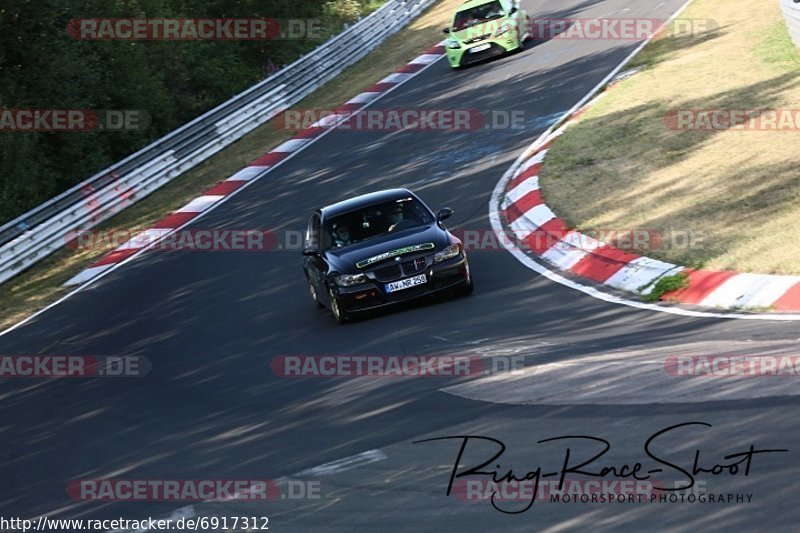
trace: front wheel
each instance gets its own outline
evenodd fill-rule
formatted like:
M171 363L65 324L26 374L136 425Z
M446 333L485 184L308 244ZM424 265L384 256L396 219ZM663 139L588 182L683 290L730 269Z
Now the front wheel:
M318 295L317 290L314 284L309 281L309 292L312 299L317 309L323 308L324 306L320 301Z
M518 32L518 44L517 51L523 51L528 40L534 39L531 31L532 27L531 25L530 18L526 15L524 19L524 24L523 31Z
M517 44L517 46L512 52L513 54L517 54L523 52L525 48L526 42L526 38L525 40L524 36L519 36Z
M344 324L349 321L349 317L346 312L341 309L337 300L332 290L329 289L329 295L330 309L336 320L339 324Z
M471 295L474 291L474 283L471 276L467 283L461 286L457 291L457 296L466 296Z

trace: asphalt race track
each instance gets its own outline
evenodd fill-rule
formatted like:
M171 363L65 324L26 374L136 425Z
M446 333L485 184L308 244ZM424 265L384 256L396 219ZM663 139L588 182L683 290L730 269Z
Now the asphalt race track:
M0 381L2 423L0 515L100 518L166 516L190 504L195 514L268 516L273 531L553 531L557 529L626 530L755 529L767 522L773 531L794 530L800 515L795 499L800 486L798 401L792 379L738 384L688 381L652 374L652 365L674 354L793 354L800 332L795 322L691 318L609 304L541 278L503 250L477 251L469 255L477 290L472 296L409 305L340 327L327 310L315 311L302 275L300 252L294 250L266 252L156 252L144 254L0 339L0 354L142 355L152 361L152 372L140 379ZM371 106L384 109L413 107L524 111L526 130L429 131L339 131L330 133L192 225L197 228L303 230L311 209L367 191L402 186L415 190L432 208L453 207L450 229L489 230L488 205L493 188L517 155L559 115L570 108L637 46L637 42L558 40L530 42L524 52L453 73L443 59ZM412 444L419 439L469 434L495 437L509 447L502 464L522 473L562 461L565 447L543 446L536 441L563 435L592 435L613 441L601 464L618 465L648 460L642 445L657 430L685 422L711 423L674 432L660 441L661 454L690 469L697 448L708 466L749 448L788 448L788 453L755 455L749 474L704 476L708 493L748 493L753 501L742 503L536 503L527 512L515 515L496 511L488 501L467 502L445 492L458 449L456 440ZM288 379L275 376L268 365L274 356L311 354L524 356L525 374L481 379ZM322 498L315 500L193 504L169 502L79 502L66 495L69 480L91 478L166 479L280 479L319 479ZM684 1L526 1L522 5L538 18L669 17ZM310 469L367 452L371 453L342 468ZM501 504L506 509L525 507L525 501ZM670 470L667 481L683 479Z

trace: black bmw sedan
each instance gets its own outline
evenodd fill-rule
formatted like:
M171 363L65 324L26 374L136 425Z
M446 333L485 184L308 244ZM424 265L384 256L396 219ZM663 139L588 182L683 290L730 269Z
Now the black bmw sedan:
M310 217L304 243L304 268L311 296L318 307L328 306L339 323L343 323L357 313L444 291L468 294L472 292L473 286L467 259L462 243L446 229L443 221L454 213L450 208L443 208L435 214L411 191L404 189L392 189L363 195L316 210Z

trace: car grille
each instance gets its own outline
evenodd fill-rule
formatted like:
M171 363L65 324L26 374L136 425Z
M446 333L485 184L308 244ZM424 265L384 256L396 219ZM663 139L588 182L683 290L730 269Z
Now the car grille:
M395 281L401 278L417 274L424 271L427 265L427 261L425 257L420 257L415 259L379 268L374 271L376 280L380 282L388 282Z
M476 53L472 53L466 52L463 57L462 64L468 64L480 61L492 57L502 55L505 51L502 47L492 42L490 48Z
M375 274L377 281L384 282L392 281L401 277L402 273L401 268L399 264L395 264L390 266L378 269L375 272Z
M491 37L491 33L488 33L483 35L469 39L464 40L463 43L468 45L471 44L479 42L487 39Z
M426 266L426 261L424 257L421 257L414 260L402 263L401 267L404 275L409 275L416 274L424 270Z

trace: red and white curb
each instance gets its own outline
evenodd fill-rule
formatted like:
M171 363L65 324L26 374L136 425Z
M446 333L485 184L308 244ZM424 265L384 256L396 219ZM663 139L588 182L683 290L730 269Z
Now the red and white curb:
M517 242L523 243L524 250L558 269L606 286L640 295L648 295L660 277L684 272L687 276L688 286L684 289L662 295L661 300L721 309L770 309L780 312L800 312L800 276L791 276L696 270L623 251L604 242L571 230L546 204L539 186L539 173L550 146L568 127L577 122L591 103L579 111L560 128L536 142L517 163L517 167L508 180L499 208L504 220L504 226L516 236Z
M294 137L255 160L229 178L219 183L185 206L157 222L150 228L138 234L66 282L67 286L84 284L137 255L208 211L251 183L262 177L288 158L304 149L328 132L337 130L332 125L351 117L353 113L365 108L390 91L413 77L444 56L445 51L444 44L440 43L426 51L396 71L370 87L335 110L343 113L328 116L297 133Z

